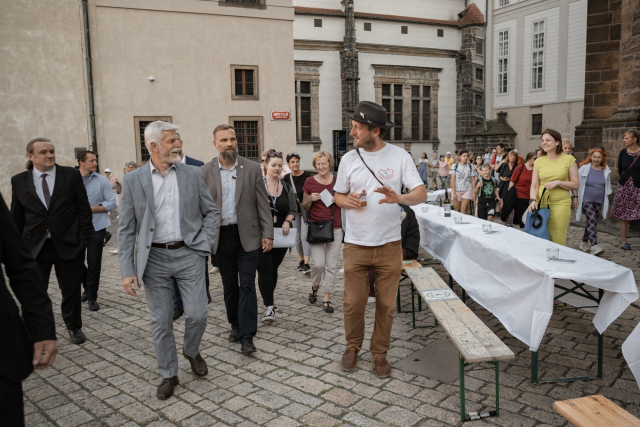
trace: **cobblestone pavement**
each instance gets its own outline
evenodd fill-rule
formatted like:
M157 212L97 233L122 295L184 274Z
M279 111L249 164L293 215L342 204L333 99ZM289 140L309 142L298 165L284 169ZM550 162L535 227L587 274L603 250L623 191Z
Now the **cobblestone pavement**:
M180 384L173 398L161 402L154 397L159 380L150 331L148 310L143 290L136 299L123 293L116 256L104 251L99 312L82 311L87 342L79 346L70 344L60 316L60 294L53 276L50 291L56 315L60 351L53 368L37 372L24 382L27 426L61 425L152 426L256 426L344 426L438 426L459 424L459 396L457 382L445 383L394 369L391 379L379 380L369 369L369 341L365 341L357 370L346 375L339 366L345 346L342 308L343 274L338 274L333 300L336 310L334 314L325 314L319 302L312 306L307 301L311 280L295 269L298 261L295 252L284 259L276 292L277 316L273 325L260 324L255 342L259 351L252 357L241 355L238 344L230 344L219 275L211 275L212 302L201 351L210 368L206 378L195 378L186 360L180 356L184 327L183 319L175 322ZM473 301L468 306L517 354L513 362L500 364L501 417L465 423L469 427L484 425L517 426L569 425L551 408L554 401L600 393L640 417L640 391L621 354L621 345L640 319L640 312L631 306L604 334L604 379L594 381L532 385L530 381L530 354L525 345L510 335L497 319ZM564 311L553 315L540 351L541 377L552 375L582 375L595 372L597 347L591 313ZM389 357L392 364L430 343L447 338L443 328L411 329L411 314L396 314ZM468 412L494 406L494 380L492 371L476 371L466 375ZM604 257L638 271L640 239L631 239L632 252L617 250L619 238L602 234L600 243L606 250ZM571 226L569 238L571 247L578 247L582 230ZM374 306L367 305L367 338L372 333ZM419 322L434 322L427 309L416 315ZM404 288L402 300L409 309L408 288ZM446 279L444 268L438 265L435 270Z

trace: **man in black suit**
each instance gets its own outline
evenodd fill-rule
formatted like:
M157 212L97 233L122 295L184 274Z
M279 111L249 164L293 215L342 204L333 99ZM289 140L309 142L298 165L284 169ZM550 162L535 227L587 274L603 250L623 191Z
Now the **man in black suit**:
M174 278L174 296L173 300L174 306L174 314L173 319L174 321L178 319L183 315L184 311L182 297L181 297L179 289L177 285L177 282ZM181 159L181 163L186 164L191 166L200 167L205 164L203 162L185 155L183 151L180 152ZM205 271L206 290L208 299L208 302L211 302L211 298L209 290L210 286L210 280L209 276L208 271ZM184 142L179 134L177 134L181 144L181 150ZM205 263L205 269L207 268L208 262L208 257Z
M27 143L27 171L11 177L12 197L11 214L27 248L36 259L44 284L45 293L47 289L52 266L54 266L62 296L62 316L69 333L72 344L81 344L87 340L82 330L81 305L81 280L83 272L86 242L90 237L93 230L91 209L81 175L77 169L55 165L55 148L47 138L37 138Z
M12 290L21 305L22 319L19 309L9 291L2 274L0 274L0 342L3 346L0 356L0 414L2 425L13 426L24 426L24 414L22 388L21 382L29 376L34 369L43 369L52 365L58 351L56 340L55 325L51 302L44 288L37 264L18 233L4 200L0 194L0 261L4 266Z

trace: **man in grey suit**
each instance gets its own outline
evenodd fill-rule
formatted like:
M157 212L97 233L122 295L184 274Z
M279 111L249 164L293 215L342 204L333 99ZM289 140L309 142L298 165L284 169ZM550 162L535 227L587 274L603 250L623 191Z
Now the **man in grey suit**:
M246 354L257 351L252 341L257 331L257 299L255 285L255 280L259 251L267 252L273 248L273 219L271 215L264 183L259 164L238 155L236 134L232 126L224 124L216 127L214 131L214 144L220 155L201 167L205 182L214 200L221 211L221 221L213 248L223 284L227 317L232 329L229 339L232 342L241 342L241 352Z
M207 300L205 287L206 257L210 252L216 237L219 218L219 212L198 169L180 163L181 143L176 132L178 126L157 120L146 127L144 136L147 149L151 154L151 159L147 165L125 175L123 182L122 199L118 232L118 252L123 287L128 294L136 296L136 288L140 290L140 283L144 282L146 297L150 312L150 320L158 367L163 379L157 390L157 397L161 400L170 398L178 381L178 366L176 346L173 331L173 282L175 278L182 296L185 315L185 326L183 356L190 362L192 370L198 377L208 374L207 366L198 349L207 324Z

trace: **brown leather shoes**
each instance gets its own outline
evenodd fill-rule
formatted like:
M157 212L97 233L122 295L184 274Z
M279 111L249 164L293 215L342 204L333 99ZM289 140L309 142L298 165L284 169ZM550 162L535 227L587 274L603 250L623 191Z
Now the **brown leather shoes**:
M160 400L165 400L169 398L173 395L175 386L179 384L179 380L177 375L170 378L163 378L163 379L157 390L157 398Z
M193 358L188 356L183 347L183 351L182 353L185 358L190 362L191 368L194 374L198 376L204 376L208 374L208 369L206 363L199 353Z
M348 345L343 355L342 360L342 370L348 372L355 370L357 362L357 355L360 350L361 349L353 345Z
M385 357L373 357L371 364L373 370L377 378L381 378L380 379L389 377L391 374L391 366Z

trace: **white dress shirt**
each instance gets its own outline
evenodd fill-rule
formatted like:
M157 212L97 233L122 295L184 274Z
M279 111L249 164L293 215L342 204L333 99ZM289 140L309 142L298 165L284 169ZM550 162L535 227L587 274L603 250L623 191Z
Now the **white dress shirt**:
M154 200L154 208L155 224L152 243L165 243L178 242L183 240L180 227L181 221L179 207L179 191L177 179L177 174L175 164L165 171L165 176L158 170L154 166L151 160L149 162L153 186Z
M34 182L36 193L46 209L48 210L43 191L42 184L42 175L45 173L48 175L44 178L49 186L50 197L53 193L54 186L55 184L56 166L54 165L53 169L47 172L42 172L40 171L34 166L32 170ZM46 238L51 238L51 234L48 230L47 233Z
M45 173L48 175L44 178L46 180L50 193L50 197L53 193L55 182L56 170L56 166L54 165L53 169L47 172L43 172L40 171L34 167L33 167L32 171L34 180L34 186L37 194L44 206L48 209L44 196L42 185L42 175Z
M228 169L224 168L219 160L219 167L221 180L222 200L222 206L220 207L221 215L221 226L237 224L236 198L235 195L238 162L236 162L232 168Z

